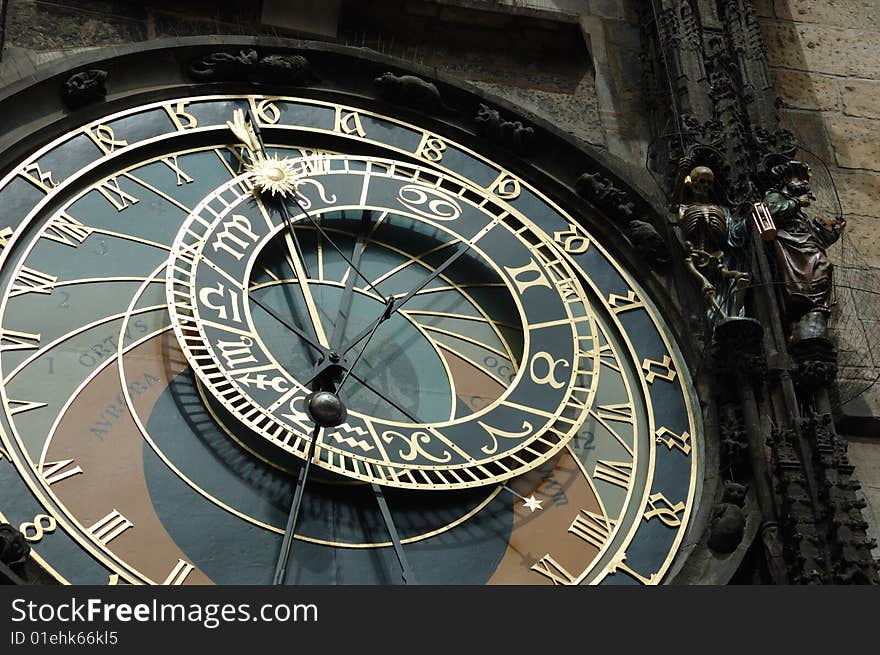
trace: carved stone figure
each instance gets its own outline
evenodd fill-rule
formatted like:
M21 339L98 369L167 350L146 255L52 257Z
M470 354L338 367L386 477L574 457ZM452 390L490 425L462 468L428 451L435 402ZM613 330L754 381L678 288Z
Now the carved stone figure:
M684 236L687 253L685 261L689 271L701 282L703 294L713 319L743 316L746 290L750 280L747 274L735 268L736 254L744 244L747 227L745 221L735 221L727 209L717 204L713 196L715 181L713 170L705 166L695 166L685 179L686 197L687 202L680 206L678 222Z
M523 151L534 134L534 129L523 125L522 121L513 121L505 120L497 110L490 108L486 105L480 104L475 120L482 135L492 140L507 146L516 151Z
M244 81L280 83L298 86L320 81L320 77L316 74L308 60L300 55L271 54L260 57L255 49L247 49L235 54L224 52L215 52L193 60L189 66L189 73L193 78L217 81Z
M391 72L387 72L379 77L375 78L374 83L381 98L389 102L417 109L431 111L436 113L443 112L451 113L456 111L444 103L435 84L412 75L397 76Z
M633 217L635 206L627 192L615 186L612 181L598 173L585 172L576 180L575 187L578 195L592 202L597 206L608 211L612 217L617 217L621 224L627 224Z
M811 169L806 163L796 160L788 160L771 167L769 171L773 186L765 195L764 202L776 224L777 234L772 242L778 274L783 282L787 316L792 328L792 342L809 339L827 339L827 321L833 301L833 269L825 249L838 240L845 225L844 219L810 218L804 210L815 200L810 185Z
M198 79L226 80L241 79L247 77L249 69L255 65L258 59L256 50L241 50L238 54L232 54L225 52L214 52L190 62L189 71L191 76Z
M654 226L644 221L638 220L632 220L628 225L626 231L627 236L639 253L649 261L659 264L663 264L668 263L669 259L668 250L665 242Z
M725 481L723 494L721 502L713 508L708 540L708 544L711 550L720 553L729 553L734 551L743 539L745 528L745 516L743 509L748 488L744 485L729 481Z
M64 82L61 93L64 104L70 109L74 110L92 103L102 101L106 95L106 80L108 76L108 72L97 69L93 69L74 74Z
M259 81L284 83L294 86L299 86L321 81L319 77L307 59L300 55L289 55L273 54L261 57L257 65Z
M17 567L25 563L30 553L30 547L21 533L10 524L0 523L0 562L12 567Z

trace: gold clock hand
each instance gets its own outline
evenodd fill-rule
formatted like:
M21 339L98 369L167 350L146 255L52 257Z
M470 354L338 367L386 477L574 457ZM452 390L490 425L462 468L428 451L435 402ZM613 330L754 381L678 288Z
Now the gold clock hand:
M317 340L324 348L329 348L329 342L323 328L308 280L308 273L299 254L297 244L294 240L292 224L288 223L288 231L285 235L285 243L288 249L289 260L300 283L300 287Z
M304 263L301 249L286 206L282 201L280 206L287 231L284 238L288 253L288 259L297 278L317 340L321 346L328 348L329 344L308 282L309 275ZM265 157L265 144L259 126L248 106L247 111L248 118L245 122L244 113L239 109L235 110L233 122L227 122L228 126L249 150L253 163L260 157ZM262 202L258 197L258 203L262 213L269 218Z

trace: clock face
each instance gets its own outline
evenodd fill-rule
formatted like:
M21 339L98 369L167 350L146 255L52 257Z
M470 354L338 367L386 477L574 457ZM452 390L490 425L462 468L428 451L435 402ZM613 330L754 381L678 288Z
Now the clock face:
M300 508L285 582L301 584L387 584L401 581L395 538L419 584L646 584L663 582L684 536L698 490L702 453L688 372L667 329L642 289L577 220L516 174L447 137L365 109L303 98L228 95L182 98L141 106L99 119L53 141L20 163L0 183L2 258L0 268L1 518L19 527L48 571L67 583L264 584L272 581L292 504ZM265 144L244 146L227 124L241 108L256 116ZM344 417L316 426L313 395L322 390L344 407ZM292 500L307 461L309 473L300 500Z

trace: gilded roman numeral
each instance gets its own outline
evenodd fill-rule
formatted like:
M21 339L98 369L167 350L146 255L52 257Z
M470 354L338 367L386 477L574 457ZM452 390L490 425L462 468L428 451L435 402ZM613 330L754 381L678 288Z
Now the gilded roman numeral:
M302 159L294 161L295 174L300 175L312 175L330 172L331 168L331 161L328 155L318 150L298 149Z
M183 585L189 574L194 570L194 566L182 559L179 559L177 563L162 583L164 585Z
M7 401L9 408L9 414L14 415L48 406L48 403L44 402L21 400L14 400L10 398Z
M551 580L554 585L570 585L575 583L576 576L572 574L560 564L550 555L546 554L535 564L530 569L536 572Z
M632 463L628 462L615 462L604 460L598 460L593 473L593 479L601 480L620 487L624 489L628 488L632 473Z
M336 107L334 125L333 131L348 135L355 134L361 138L365 137L365 133L360 116L357 111L345 111L340 107Z
M9 239L12 235L14 231L12 227L6 226L0 229L0 251L7 245Z
M121 189L117 178L113 177L107 179L96 188L105 198L115 206L118 211L122 211L129 206L138 202L136 197Z
M183 131L197 127L198 123L197 118L193 115L185 111L187 102L183 101L179 101L175 104L169 103L163 106L178 131Z
M57 277L23 265L12 285L12 296L19 295L30 292L48 294L52 292L57 281Z
M34 350L39 346L41 335L38 334L0 328L0 351L23 350Z
M612 312L616 314L642 307L644 307L644 303L639 299L634 291L630 289L625 296L614 294L609 294L608 302Z
M77 247L85 241L92 233L94 229L85 225L65 212L61 212L51 219L44 232L42 237L71 247Z
M52 170L43 171L38 162L34 162L24 167L20 174L47 194L60 184L54 180Z
M623 572L630 576L642 584L647 585L653 584L654 574L652 574L646 577L625 564L625 556L621 556L620 558L612 562L609 566L609 573L614 574L618 572Z
M178 155L173 155L161 159L162 163L166 165L176 176L176 185L181 186L185 183L191 183L194 181L178 164Z
M79 465L74 465L74 459L68 459L55 462L47 462L43 464L41 472L45 481L50 485L54 484L75 475L84 473L82 469Z
M615 525L615 521L608 517L585 510L581 510L575 517L567 531L589 543L600 550L609 537Z
M629 403L622 403L618 404L599 405L595 413L598 418L631 424L634 424L633 406Z
M88 127L84 129L84 133L106 154L110 154L118 147L123 147L128 145L127 141L123 139L117 139L114 130L108 125L101 124L92 128Z
M107 544L127 530L135 525L115 509L114 510L88 528L88 532L104 545Z

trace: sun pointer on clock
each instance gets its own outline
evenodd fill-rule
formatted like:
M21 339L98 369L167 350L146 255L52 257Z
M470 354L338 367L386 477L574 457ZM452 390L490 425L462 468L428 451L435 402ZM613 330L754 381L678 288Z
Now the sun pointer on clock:
M254 186L262 193L268 192L273 196L278 195L285 197L296 192L297 173L295 164L290 158L280 158L276 155L269 157L258 153L252 162L246 165L246 170L251 173Z

